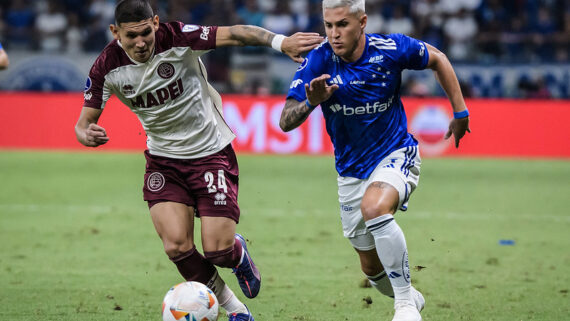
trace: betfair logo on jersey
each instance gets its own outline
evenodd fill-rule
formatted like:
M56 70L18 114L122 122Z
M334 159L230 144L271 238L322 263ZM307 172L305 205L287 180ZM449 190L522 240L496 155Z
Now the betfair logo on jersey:
M365 106L350 107L346 105L334 104L329 107L335 113L342 111L343 115L347 116L358 115L362 115L380 113L386 111L392 104L394 96L392 96L389 101L384 103L378 102L371 103L367 102Z
M159 89L155 91L151 91L145 94L138 96L131 100L132 107L145 108L149 108L162 105L179 97L184 91L182 80L183 79L179 78L172 82L165 87Z

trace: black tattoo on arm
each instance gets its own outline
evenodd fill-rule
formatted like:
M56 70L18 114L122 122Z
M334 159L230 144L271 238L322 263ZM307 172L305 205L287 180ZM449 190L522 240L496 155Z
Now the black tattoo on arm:
M271 42L275 34L263 28L255 26L247 25L235 25L230 28L231 38L238 41L241 46L271 46Z
M292 98L288 98L286 102L285 106L282 112L279 125L284 132L287 132L296 128L302 124L308 117L312 110L306 105L304 101L300 102Z

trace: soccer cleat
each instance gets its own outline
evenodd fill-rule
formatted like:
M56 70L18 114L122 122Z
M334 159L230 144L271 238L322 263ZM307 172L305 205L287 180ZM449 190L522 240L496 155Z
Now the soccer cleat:
M423 309L425 305L425 300L422 294L416 289L412 286L411 289L412 294L412 298L418 311L421 312Z
M246 306L247 311L247 315L246 313L233 313L228 315L229 318L228 321L254 321L254 319L249 310Z
M261 281L261 277L259 272L252 260L248 251L247 248L245 239L241 235L236 233L236 239L242 244L243 250L242 258L240 263L237 267L232 269L238 280L241 289L245 296L249 298L253 298L257 296L260 290Z
M414 303L409 301L397 301L394 306L395 312L394 317L391 321L421 321L422 319L420 314Z

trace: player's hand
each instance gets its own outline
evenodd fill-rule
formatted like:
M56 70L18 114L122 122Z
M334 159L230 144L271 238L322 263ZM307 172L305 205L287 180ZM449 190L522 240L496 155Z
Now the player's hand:
M447 139L453 134L455 142L455 147L458 148L460 140L463 138L466 133L467 132L471 133L469 126L469 117L465 117L463 118L455 119L455 118L450 122L448 131L446 133L444 138Z
M318 105L322 102L328 100L332 95L339 87L338 84L328 85L326 81L332 77L328 74L324 74L320 76L311 80L310 84L305 84L305 88L307 99L310 104L314 106Z
M301 54L309 51L315 48L324 41L324 38L317 33L312 33L298 32L285 38L281 44L281 48L282 52L289 56L293 60L298 63L302 63L304 59Z
M85 140L84 145L90 147L96 147L104 144L109 141L109 137L108 137L104 128L94 123L90 123L88 127L85 131Z

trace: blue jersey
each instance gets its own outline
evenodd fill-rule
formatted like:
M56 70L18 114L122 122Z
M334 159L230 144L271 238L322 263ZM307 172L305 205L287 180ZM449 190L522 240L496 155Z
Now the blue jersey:
M323 74L330 74L329 84L337 84L339 87L328 100L320 103L326 123L326 128L334 147L336 169L339 175L360 178L367 178L384 157L397 149L417 145L417 141L407 130L407 120L400 96L401 74L404 69L426 69L429 57L425 43L401 34L382 35L378 34L366 34L366 44L363 54L356 62L348 63L335 55L329 43L325 42L310 52L298 69L293 80L287 97L302 101L306 99L304 84L309 84L311 80Z

